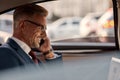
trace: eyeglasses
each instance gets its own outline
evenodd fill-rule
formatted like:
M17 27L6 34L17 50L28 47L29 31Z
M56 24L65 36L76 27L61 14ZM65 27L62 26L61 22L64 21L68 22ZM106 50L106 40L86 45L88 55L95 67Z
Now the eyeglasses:
M43 31L45 31L47 29L46 26L40 24L29 20L23 20L26 21L35 25L41 29Z

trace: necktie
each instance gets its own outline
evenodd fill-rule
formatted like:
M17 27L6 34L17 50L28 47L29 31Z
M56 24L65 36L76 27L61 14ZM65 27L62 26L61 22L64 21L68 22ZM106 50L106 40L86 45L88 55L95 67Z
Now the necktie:
M37 64L38 64L38 60L36 54L35 56L35 52L31 50L29 53L29 54L32 58L33 61Z

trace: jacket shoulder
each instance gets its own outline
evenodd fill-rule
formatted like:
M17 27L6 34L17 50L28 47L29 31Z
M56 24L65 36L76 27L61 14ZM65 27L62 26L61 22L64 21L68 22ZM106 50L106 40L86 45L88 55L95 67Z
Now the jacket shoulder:
M19 66L19 64L18 60L15 55L15 54L11 49L7 47L1 46L0 49L0 70L2 70L12 68Z

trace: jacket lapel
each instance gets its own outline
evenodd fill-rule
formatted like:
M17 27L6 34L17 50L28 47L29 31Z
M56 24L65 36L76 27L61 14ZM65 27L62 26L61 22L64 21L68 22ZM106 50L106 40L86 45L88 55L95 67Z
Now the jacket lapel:
M22 51L22 49L15 41L10 38L9 38L7 42L8 46L9 44L11 48L15 51L16 55L18 55L21 60L23 60L26 64L26 62L29 63L34 63L30 58L24 51L23 49Z

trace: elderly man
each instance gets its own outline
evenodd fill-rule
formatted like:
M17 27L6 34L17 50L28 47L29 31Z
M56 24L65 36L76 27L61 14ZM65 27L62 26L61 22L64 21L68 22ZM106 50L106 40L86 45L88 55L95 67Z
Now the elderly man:
M22 66L24 66L28 64L32 64L36 63L37 64L41 63L40 59L42 58L37 58L35 54L31 49L36 49L42 53L40 54L43 54L45 60L49 61L48 62L52 60L52 61L58 58L59 56L52 51L50 45L49 39L48 39L45 31L46 29L46 17L48 14L47 10L44 8L40 6L33 4L31 4L27 5L21 6L15 9L13 16L14 25L13 26L13 35L12 37L8 39L7 43L2 45L0 48L0 70Z

